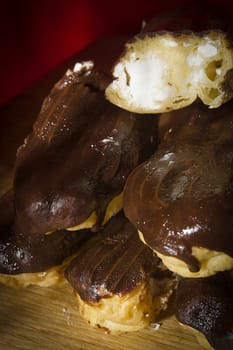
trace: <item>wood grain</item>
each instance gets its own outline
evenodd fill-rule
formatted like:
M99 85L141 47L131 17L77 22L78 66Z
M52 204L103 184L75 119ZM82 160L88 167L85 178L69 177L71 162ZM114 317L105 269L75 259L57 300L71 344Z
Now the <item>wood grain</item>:
M8 350L19 349L45 349L58 350L66 349L73 350L77 349L94 350L101 348L108 350L166 350L170 349L177 350L200 350L201 348L192 335L177 324L172 315L164 319L158 321L162 323L159 330L146 329L140 332L117 335L112 335L92 328L79 318L72 289L67 284L59 288L46 288L30 287L26 289L16 290L1 286L0 289L0 349Z
M161 323L159 330L146 329L135 333L116 335L107 334L102 331L90 328L78 315L77 308L71 287L67 284L58 288L47 288L31 287L24 289L13 289L0 285L0 350L13 350L17 349L26 350L36 349L53 350L67 349L72 350L94 350L102 348L109 350L138 350L142 349L153 350L198 350L202 349L192 334L177 323L169 311L157 322ZM77 60L94 58L96 62L103 64L105 54L110 52L115 55L125 38L110 38L98 41L60 66L12 101L1 108L0 118L1 124L0 153L0 194L4 193L12 184L15 155L17 147L22 143L24 138L30 131L33 123L39 111L42 100L46 96L53 85L64 73L68 67L72 67Z

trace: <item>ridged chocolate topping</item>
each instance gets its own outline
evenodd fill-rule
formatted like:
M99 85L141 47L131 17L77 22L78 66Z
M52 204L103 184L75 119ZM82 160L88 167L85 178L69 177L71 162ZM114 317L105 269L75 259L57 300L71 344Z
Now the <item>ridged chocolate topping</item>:
M205 278L185 279L181 280L178 286L176 300L176 309L175 313L177 318L180 322L197 330L204 334L211 345L217 350L228 350L233 349L233 269L232 271L219 273L213 277Z
M233 257L233 193L232 178L233 172L232 168L233 162L233 103L230 102L215 110L211 110L198 103L184 109L170 113L174 122L186 116L186 121L177 128L170 128L163 140L158 151L148 160L134 170L129 177L124 192L124 207L126 215L130 220L143 234L145 241L149 246L163 254L176 257L184 261L188 264L191 271L198 271L200 263L191 255L193 247L200 247L223 252Z
M140 240L136 230L124 216L120 213L110 220L101 234L89 242L86 250L81 252L71 263L68 267L65 274L69 282L84 301L89 302L97 302L102 298L110 297L114 294L123 295L129 293L139 284L147 278L154 276L160 277L171 276L170 272L162 268L159 260L152 250L145 246Z
M70 227L81 223L87 219L93 211L97 211L98 221L102 221L106 207L112 198L122 192L127 176L136 166L152 154L157 144L157 119L153 116L139 116L122 110L108 103L104 97L105 77L86 65L77 72L70 72L55 86L43 105L39 116L34 126L33 132L27 139L24 145L19 149L16 164L14 185L17 220L21 228L28 232L36 234Z
M86 230L70 232L63 230L61 230L49 235L42 235L32 236L28 234L25 235L14 223L13 193L9 192L0 199L0 273L4 274L13 275L24 273L42 272L54 266L61 265L64 259L77 252L81 246L91 235L90 231Z

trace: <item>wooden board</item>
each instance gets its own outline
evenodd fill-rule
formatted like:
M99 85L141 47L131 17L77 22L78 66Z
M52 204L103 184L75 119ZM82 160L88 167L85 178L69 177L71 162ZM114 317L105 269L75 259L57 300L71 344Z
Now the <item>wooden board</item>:
M32 287L16 290L0 285L0 350L7 350L21 349L26 350L36 349L51 350L67 349L71 350L76 349L94 350L102 348L109 350L138 350L143 349L152 350L201 350L201 347L192 334L177 323L170 309L157 321L161 324L158 330L148 329L135 333L116 335L107 334L102 331L93 329L82 321L78 313L71 287L67 284L58 288L46 288ZM88 59L94 57L97 61L101 59L101 52L117 52L116 40L112 38L106 38L92 45L60 66L12 101L1 108L0 118L1 124L0 153L0 194L4 193L11 185L13 177L13 169L16 149L22 143L24 138L30 130L38 112L42 101L53 85L63 74L68 67L72 67L77 60ZM118 43L122 43L123 38L118 38Z
M59 350L66 349L73 350L77 349L94 350L102 348L108 350L175 350L200 350L202 349L193 336L178 325L172 316L158 321L162 323L159 330L146 329L140 332L117 335L107 334L100 330L96 330L85 324L79 317L72 290L67 285L59 288L46 288L30 287L26 289L16 290L1 286L0 291L0 349L8 350L21 349Z

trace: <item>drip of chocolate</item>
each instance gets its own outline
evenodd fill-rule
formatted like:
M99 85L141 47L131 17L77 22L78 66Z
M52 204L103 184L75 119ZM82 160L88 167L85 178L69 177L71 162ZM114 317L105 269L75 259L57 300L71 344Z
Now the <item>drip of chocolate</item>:
M147 244L152 248L165 255L175 257L182 260L188 264L191 271L199 271L199 263L192 255L192 247L202 247L211 250L223 252L233 257L233 188L232 184L233 176L233 103L229 102L216 110L211 110L198 103L170 114L174 123L181 118L186 120L182 124L178 122L179 127L173 128L168 128L168 132L163 134L163 139L157 152L148 160L134 170L130 175L127 181L124 193L124 208L126 215L130 220L142 233Z
M153 153L158 143L157 130L157 118L153 116L137 116L112 105L104 99L105 75L95 72L90 61L83 64L77 64L74 72L70 71L57 83L44 103L33 130L19 150L16 161L14 186L17 225L26 232L33 234L38 234L71 227L84 222L95 210L100 224L104 216L107 205L114 197L122 192L127 177L134 168Z
M84 301L89 302L97 302L102 298L110 297L114 294L123 295L129 293L138 285L147 278L151 277L164 278L173 275L161 265L160 261L150 248L146 247L140 240L136 230L132 224L126 219L122 213L120 213L111 219L102 232L88 243L86 250L83 250L71 263L68 267L65 273L66 277L75 290Z
M64 259L71 256L78 251L82 245L91 235L90 231L84 230L77 232L70 232L63 230L61 230L49 235L41 235L33 236L26 234L26 235L15 225L14 220L13 191L10 191L0 199L0 273L10 275L16 275L22 273L30 273L43 272L50 268L63 264Z
M176 310L175 313L177 318L181 323L189 326L199 331L204 334L209 342L216 350L233 349L233 270L219 273L214 276L206 278L190 279L181 279L178 286L175 305Z

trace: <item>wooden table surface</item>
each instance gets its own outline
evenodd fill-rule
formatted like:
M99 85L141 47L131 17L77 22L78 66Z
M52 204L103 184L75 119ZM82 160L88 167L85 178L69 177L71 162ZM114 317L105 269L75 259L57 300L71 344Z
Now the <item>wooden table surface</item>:
M13 289L0 285L0 350L28 349L52 350L65 349L71 350L76 349L94 350L98 349L117 350L188 350L201 350L202 348L191 333L176 322L170 310L158 321L161 325L159 330L147 329L139 332L117 335L106 334L102 331L93 329L80 319L71 287L67 284L58 288L49 288L29 287L25 289ZM94 58L96 63L102 65L106 57L106 52L115 55L124 40L123 38L114 38L110 37L101 40L91 45L86 49L65 62L20 95L1 108L0 115L1 128L0 149L0 195L6 191L12 184L15 155L16 150L30 130L40 108L41 103L55 82L63 75L67 68L72 67L76 61Z

